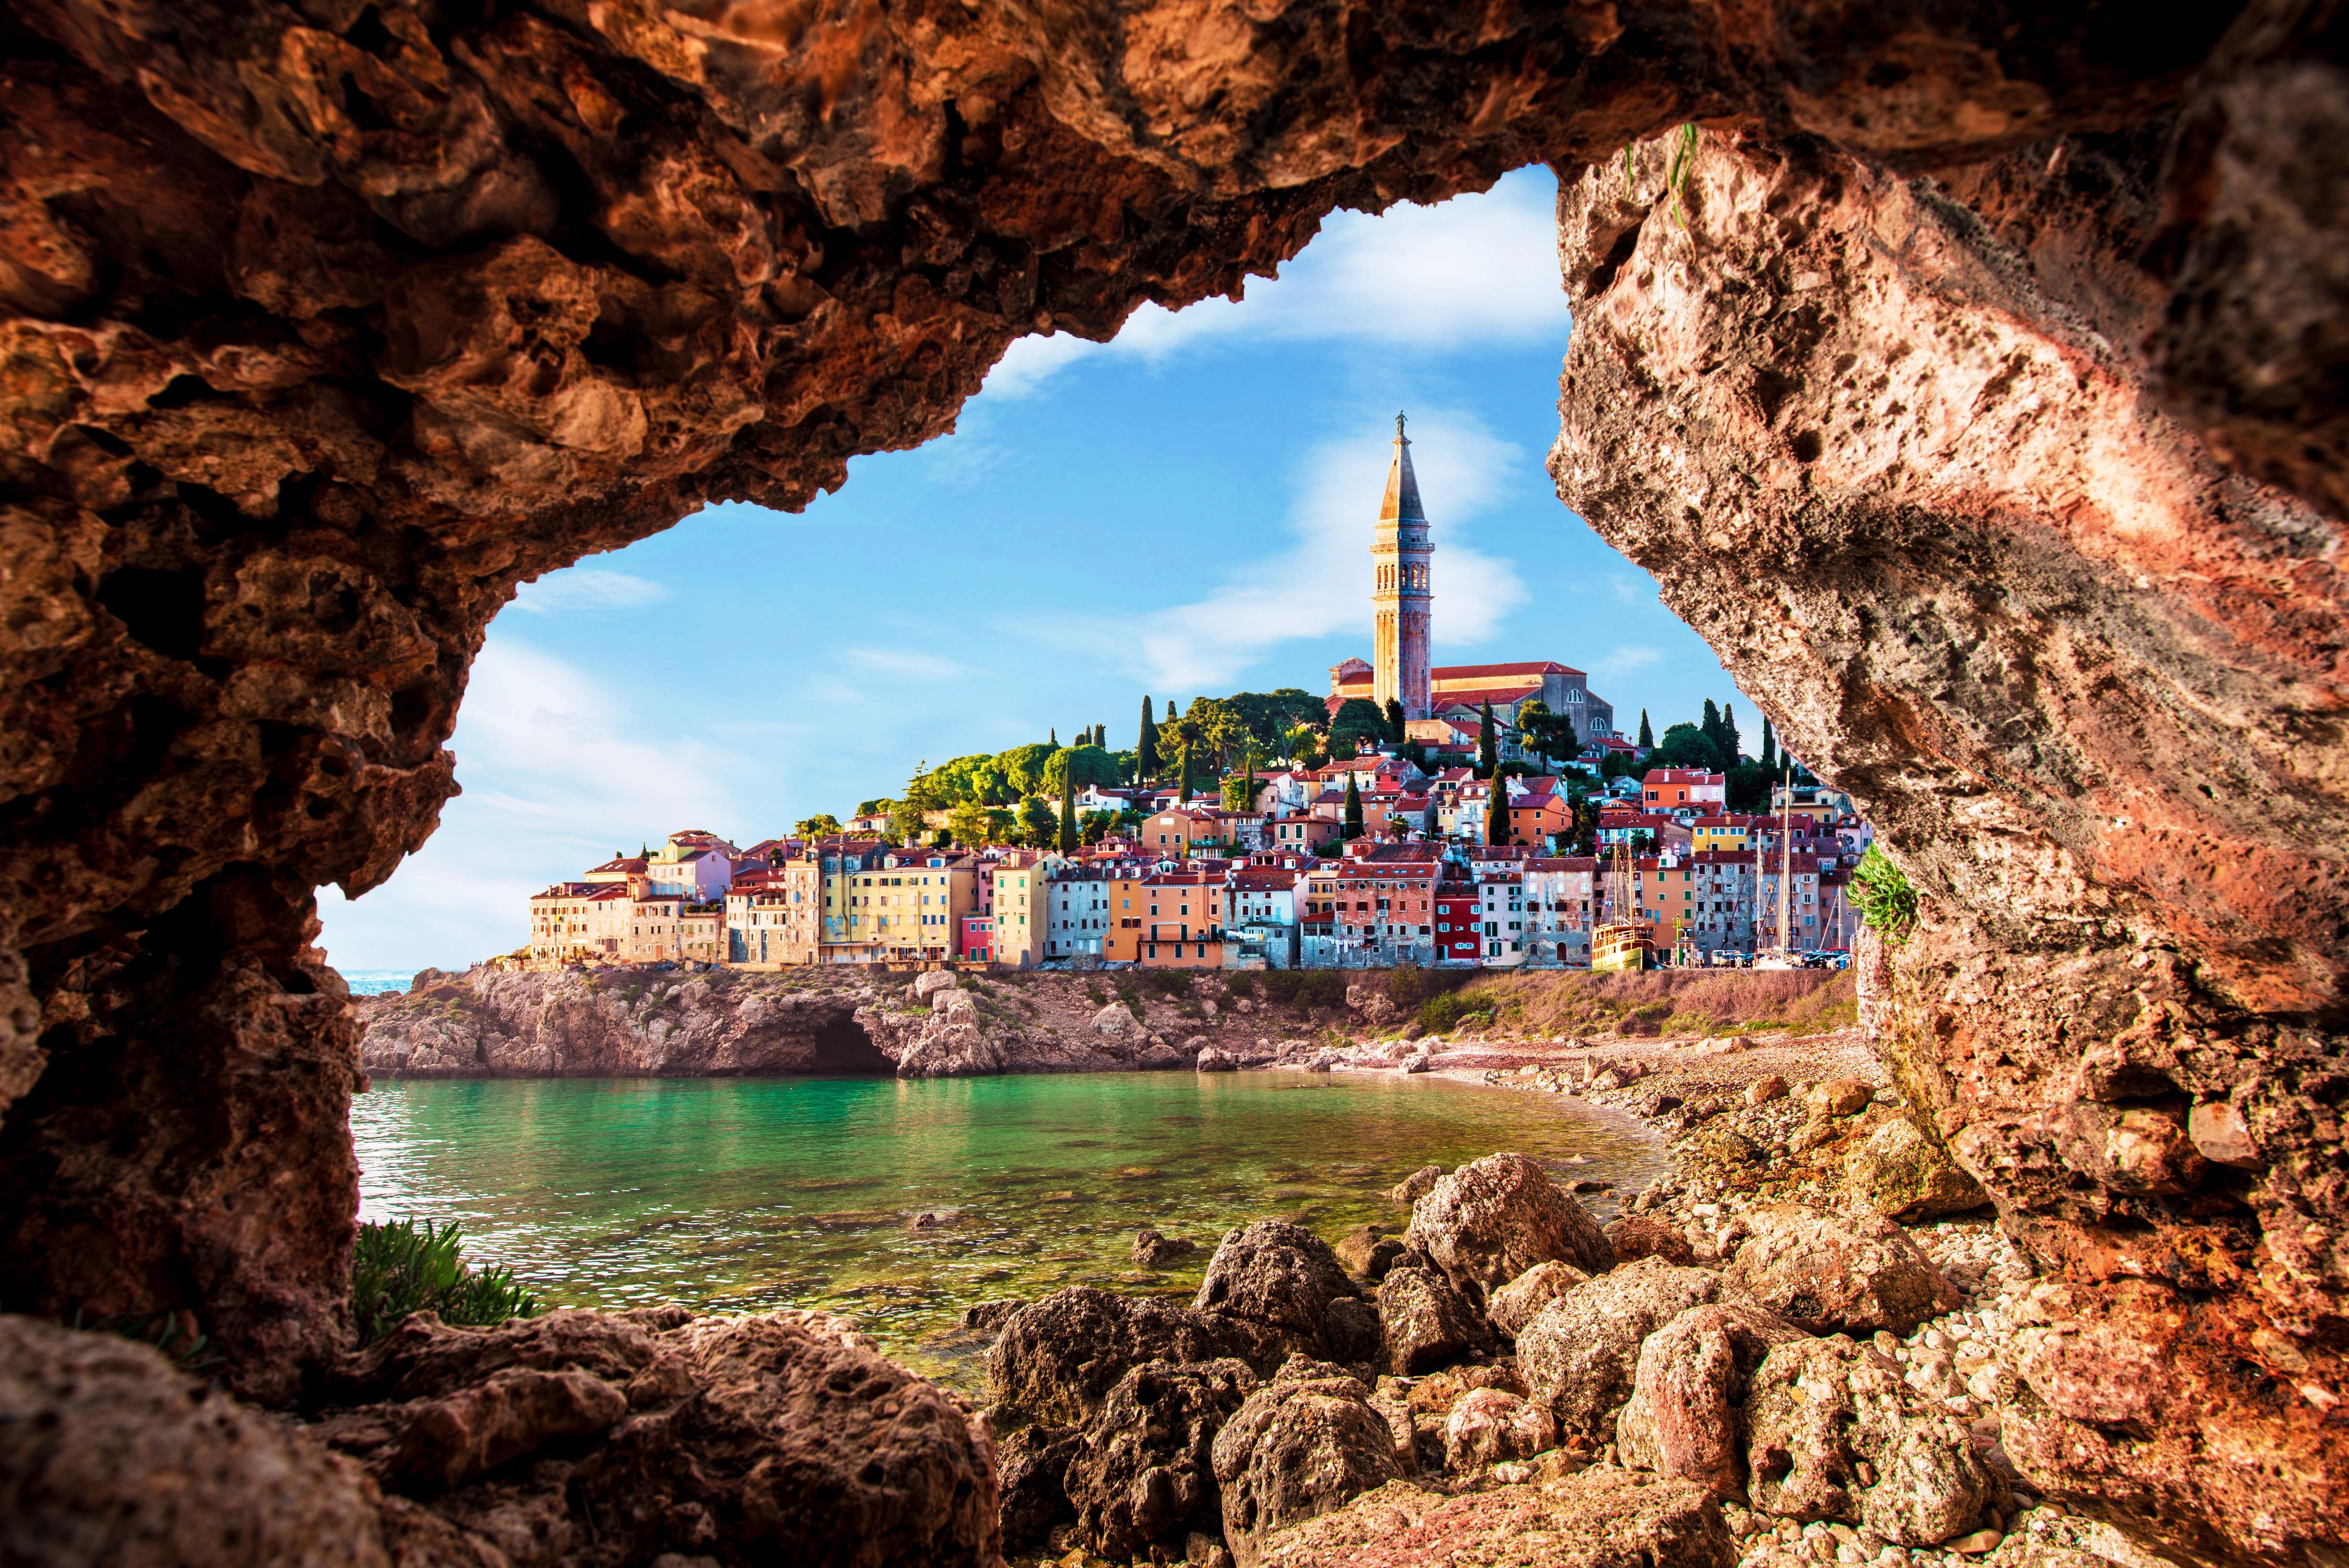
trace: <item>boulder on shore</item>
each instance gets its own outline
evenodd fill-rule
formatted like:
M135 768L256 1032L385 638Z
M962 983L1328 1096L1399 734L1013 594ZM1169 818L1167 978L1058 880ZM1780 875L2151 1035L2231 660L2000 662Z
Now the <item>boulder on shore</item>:
M1733 1568L1739 1557L1717 1503L1704 1489L1611 1469L1589 1470L1553 1484L1499 1486L1450 1497L1398 1480L1358 1497L1345 1508L1272 1534L1255 1561L1271 1568L1472 1568L1538 1563L1541 1568Z
M1195 1065L1197 1073L1211 1074L1237 1072L1241 1064L1237 1057L1218 1048L1211 1046L1198 1051Z
M1909 1119L1899 1116L1878 1127L1844 1162L1845 1189L1857 1202L1876 1212L1896 1220L1922 1220L1965 1212L1988 1204L1988 1194L1972 1178L1961 1169Z
M1414 1203L1409 1239L1481 1304L1486 1293L1543 1262L1561 1261L1595 1274L1614 1265L1612 1248L1591 1216L1536 1162L1517 1153L1499 1153L1469 1163L1440 1179Z
M1133 1262L1145 1269L1161 1269L1195 1255L1198 1250L1198 1243L1184 1238L1165 1236L1154 1229L1143 1229L1137 1232L1131 1252Z
M1082 1449L1081 1428L1051 1428L1030 1425L995 1439L1004 1551L1024 1552L1042 1545L1053 1525L1075 1517L1063 1484L1064 1471Z
M1275 1384L1252 1393L1214 1439L1213 1455L1226 1544L1241 1568L1251 1568L1260 1560L1263 1539L1282 1528L1341 1507L1350 1499L1401 1476L1387 1421L1369 1402L1369 1390L1350 1376Z
M1799 1203L1757 1205L1744 1216L1749 1231L1728 1271L1730 1280L1761 1303L1814 1333L1888 1331L1905 1337L1928 1317L1957 1308L1961 1299L1956 1288L1924 1255L1898 1224L1878 1215L1845 1215Z
M1416 1200L1429 1191L1444 1174L1441 1168L1432 1164L1420 1167L1392 1189L1390 1196L1395 1203L1408 1207L1415 1204Z
M1334 1251L1350 1274L1375 1282L1408 1251L1403 1240L1378 1225L1363 1225L1349 1232L1335 1244Z
M1382 1323L1383 1352L1387 1369L1396 1376L1412 1376L1438 1369L1493 1344L1491 1330L1477 1311L1440 1272L1407 1266L1391 1268L1377 1289L1378 1314Z
M1684 1233L1663 1217L1650 1214L1622 1216L1607 1226L1604 1232L1614 1250L1619 1263L1644 1257L1657 1257L1671 1264L1685 1266L1696 1262L1695 1250Z
M1155 1546L1168 1558L1180 1557L1193 1530L1213 1533L1221 1528L1219 1496L1211 1459L1215 1435L1258 1386L1253 1372L1237 1359L1190 1364L1150 1362L1129 1370L1112 1389L1083 1429L1082 1442L1071 1453L1063 1483L1082 1538L1093 1552L1120 1562L1150 1557Z
M1452 1407L1444 1421L1444 1437L1447 1468L1455 1474L1508 1460L1526 1459L1550 1449L1556 1438L1556 1424L1546 1408L1514 1392L1497 1388L1478 1388L1463 1395Z
M1376 1343L1375 1322L1363 1309L1359 1290L1334 1251L1312 1231L1285 1220L1258 1220L1227 1232L1216 1250L1193 1304L1196 1312L1219 1314L1261 1326L1292 1347L1345 1361L1361 1360ZM1367 1319L1371 1343L1363 1344Z
M1640 1347L1650 1334L1689 1309L1719 1299L1722 1277L1708 1270L1671 1266L1655 1259L1641 1259L1576 1287L1546 1305L1516 1336L1519 1372L1531 1396L1546 1404L1557 1421L1561 1440L1607 1441L1613 1434L1615 1414L1630 1397Z
M1977 1528L1983 1506L2005 1502L2005 1485L1976 1453L1966 1427L1907 1386L1895 1363L1842 1335L1790 1341L1772 1348L1753 1374L1748 1399L1750 1495L1757 1511L1806 1521L1833 1519L1870 1530L1898 1546L1930 1547Z
M1513 1338L1550 1302L1589 1279L1591 1275L1571 1264L1554 1261L1537 1264L1490 1294L1487 1317L1499 1332Z
M1624 1464L1705 1486L1724 1499L1744 1490L1745 1459L1745 1404L1752 1373L1774 1346L1806 1337L1802 1331L1758 1307L1734 1303L1714 1303L1690 1308L1648 1335L1639 1350L1631 1397L1618 1417L1618 1447Z
M1066 1426L1085 1420L1127 1371L1146 1362L1196 1363L1233 1356L1263 1372L1284 1354L1260 1328L1218 1315L1195 1312L1166 1298L1123 1296L1087 1286L1071 1286L1026 1305L1009 1315L986 1357L988 1398L1040 1420Z

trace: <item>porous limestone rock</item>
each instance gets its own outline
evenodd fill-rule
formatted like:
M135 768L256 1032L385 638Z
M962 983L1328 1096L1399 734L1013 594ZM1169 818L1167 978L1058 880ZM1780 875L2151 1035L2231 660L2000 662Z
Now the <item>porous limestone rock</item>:
M1215 1477L1220 1488L1225 1540L1241 1568L1250 1568L1260 1560L1263 1539L1284 1526L1340 1508L1349 1500L1401 1475L1386 1420L1369 1405L1369 1389L1351 1377L1309 1379L1266 1386L1252 1393L1214 1438L1213 1456Z
M1404 1256L1408 1250L1404 1241L1379 1225L1363 1225L1349 1232L1334 1245L1334 1251L1350 1273L1375 1283L1386 1272Z
M1883 1123L1844 1158L1844 1185L1853 1201L1875 1212L1898 1220L1927 1220L1982 1208L1990 1199L1979 1182L1954 1165L1913 1123L1900 1116Z
M1617 1445L1623 1463L1702 1485L1724 1499L1744 1490L1746 1437L1744 1410L1752 1372L1774 1346L1806 1337L1800 1329L1759 1308L1731 1301L1692 1307L1649 1334L1640 1347L1630 1396L1618 1420Z
M1529 1458L1550 1448L1556 1440L1556 1423L1545 1407L1516 1393L1497 1388L1480 1388L1468 1391L1451 1407L1444 1425L1444 1442L1447 1468L1456 1474L1509 1460Z
M447 741L488 622L521 582L661 529L713 499L802 507L864 454L936 435L1019 335L1108 336L1139 301L1196 301L1292 256L1328 213L1482 190L1503 168L1553 163L1573 316L1554 470L1563 497L1646 570L1810 765L1849 789L1923 898L1875 1012L1898 1083L2040 1256L2072 1277L2099 1345L2175 1343L2160 1399L2125 1436L2088 1428L2062 1462L2183 1552L2274 1553L2349 1540L2349 1433L2240 1379L2240 1324L2304 1328L2315 1387L2342 1385L2349 1187L2333 1179L2349 891L2333 721L2342 703L2343 216L2336 192L2349 77L2325 7L2191 5L2135 27L2086 2L1907 8L1891 26L1784 0L1716 28L1671 7L1246 9L1213 29L1159 0L1094 18L929 3L837 12L779 35L744 7L42 5L12 13L0 319L5 340L0 754L0 1304L60 1315L193 1314L239 1389L286 1401L339 1350L357 1178L347 1126L357 1029L316 941L315 888L366 892L424 842L455 783ZM2194 1169L2164 1126L2221 1100L2240 1112L2254 1168ZM2209 1423L2272 1466L2207 1464Z
M1737 1287L1784 1316L1818 1334L1840 1330L1865 1334L1881 1329L1905 1336L1925 1319L1956 1308L1961 1299L1957 1289L1923 1254L1898 1224L1877 1214L1848 1215L1796 1203L1758 1204L1744 1215L1748 1231L1727 1272Z
M916 976L913 985L914 995L918 999L934 1001L938 993L957 989L957 978L952 971L928 971Z
M1203 1074L1211 1074L1237 1072L1241 1064L1236 1056L1220 1049L1211 1047L1199 1051L1195 1063L1196 1071Z
M1234 1356L1262 1371L1278 1363L1283 1354L1263 1331L1238 1320L1196 1312L1165 1298L1123 1296L1086 1286L1071 1285L1010 1314L986 1357L989 1398L1042 1421L1064 1425L1083 1421L1127 1371L1146 1362L1195 1363Z
M995 1446L1003 1550L1007 1552L1030 1551L1042 1544L1054 1524L1075 1518L1064 1482L1065 1471L1083 1449L1082 1427L1050 1428L1030 1424L996 1438Z
M1064 1484L1081 1537L1092 1552L1117 1561L1147 1559L1155 1546L1171 1557L1181 1552L1193 1530L1214 1533L1221 1528L1219 1496L1212 1459L1214 1436L1257 1387L1257 1380L1245 1363L1226 1359L1196 1364L1146 1363L1125 1373L1089 1419L1065 1472Z
M1410 1207L1429 1191L1444 1174L1441 1167L1427 1165L1415 1169L1392 1189L1390 1195L1392 1200L1401 1206Z
M1440 1272L1404 1265L1389 1269L1377 1288L1376 1302L1383 1335L1383 1355L1388 1372L1409 1377L1433 1370L1492 1345L1492 1332L1477 1311Z
M1569 1263L1552 1261L1537 1264L1492 1293L1487 1303L1487 1318L1499 1332L1514 1338L1544 1306L1592 1276Z
M1104 1004L1093 1017L1091 1024L1096 1033L1105 1038L1123 1039L1143 1033L1139 1023L1124 1002L1117 1001Z
M1560 1260L1591 1273L1608 1269L1615 1259L1596 1220L1534 1161L1519 1154L1500 1153L1472 1161L1439 1179L1414 1202L1408 1239L1481 1303L1486 1292L1507 1282L1539 1262Z
M1450 1496L1396 1480L1358 1498L1345 1508L1271 1535L1259 1551L1261 1568L1489 1568L1537 1561L1543 1568L1732 1568L1739 1556L1715 1500L1701 1488L1612 1469L1588 1470L1553 1484L1498 1486Z
M1808 1086L1803 1096L1805 1106L1814 1117L1827 1118L1855 1116L1867 1107L1874 1095L1874 1086L1857 1078L1840 1078L1822 1081Z
M1670 1263L1686 1266L1696 1262L1694 1250L1685 1234L1663 1217L1651 1214L1625 1215L1606 1225L1603 1231L1619 1262L1644 1257L1658 1257Z
M1139 1231L1130 1251L1133 1262L1143 1268L1162 1269L1196 1255L1198 1244L1185 1238L1170 1238L1153 1229Z
M1748 1398L1750 1496L1759 1511L1798 1520L1837 1520L1872 1531L1895 1545L1932 1546L1978 1527L1983 1508L2004 1503L2005 1485L1975 1451L1970 1433L1958 1417L1925 1401L1906 1386L1892 1361L1839 1334L1832 1338L1791 1340L1769 1350L1752 1375Z
M1561 1439L1582 1438L1602 1442L1611 1436L1615 1415L1630 1396L1640 1346L1650 1334L1691 1308L1713 1302L1723 1294L1723 1277L1710 1270L1675 1266L1652 1258L1638 1260L1575 1287L1544 1306L1516 1336L1519 1370L1530 1395L1544 1403L1557 1418Z
M1363 1309L1360 1291L1330 1245L1302 1226L1281 1220L1259 1220L1226 1232L1212 1256L1193 1304L1199 1314L1215 1314L1258 1325L1268 1334L1311 1355L1351 1361L1363 1358L1377 1343L1376 1323Z

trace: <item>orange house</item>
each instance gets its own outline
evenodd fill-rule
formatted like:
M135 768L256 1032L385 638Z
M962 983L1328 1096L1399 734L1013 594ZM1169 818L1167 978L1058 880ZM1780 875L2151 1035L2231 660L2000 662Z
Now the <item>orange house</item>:
M1546 849L1552 836L1573 831L1574 813L1567 799L1553 793L1520 794L1510 799L1507 807L1510 843Z
M1227 889L1224 872L1174 871L1116 877L1111 881L1111 926L1104 943L1103 958L1138 963L1145 967L1221 968Z

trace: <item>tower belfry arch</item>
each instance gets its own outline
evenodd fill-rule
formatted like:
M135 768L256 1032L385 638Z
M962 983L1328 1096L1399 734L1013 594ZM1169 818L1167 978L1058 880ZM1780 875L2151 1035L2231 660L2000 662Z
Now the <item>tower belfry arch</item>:
M1375 645L1373 658L1373 700L1383 709L1390 701L1399 701L1407 719L1428 718L1433 705L1430 640L1432 605L1431 547L1428 521L1420 496L1406 432L1406 415L1397 412L1394 451L1373 542Z

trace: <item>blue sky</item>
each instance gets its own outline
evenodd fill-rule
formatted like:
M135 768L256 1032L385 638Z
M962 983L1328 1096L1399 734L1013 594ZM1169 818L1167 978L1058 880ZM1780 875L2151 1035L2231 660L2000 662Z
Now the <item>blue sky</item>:
M1658 601L1652 583L1558 503L1544 470L1570 319L1555 265L1552 177L1536 168L1438 207L1337 214L1279 278L1175 314L1147 306L1106 346L1058 336L1017 343L949 435L917 451L854 460L847 486L796 516L735 504L704 510L665 534L527 584L491 628L452 740L461 787L432 838L382 888L356 901L321 894L328 955L345 969L454 967L522 943L529 894L610 854L692 826L747 842L783 832L793 819L896 792L915 765L1106 723L1112 745L1131 746L1143 692L1160 701L1291 685L1325 692L1329 665L1369 651L1370 544L1397 410L1405 410L1434 543L1434 653L1442 663L1547 658L1584 669L1626 727L1698 716L1704 697L1735 701L1744 730L1759 728L1709 649Z

